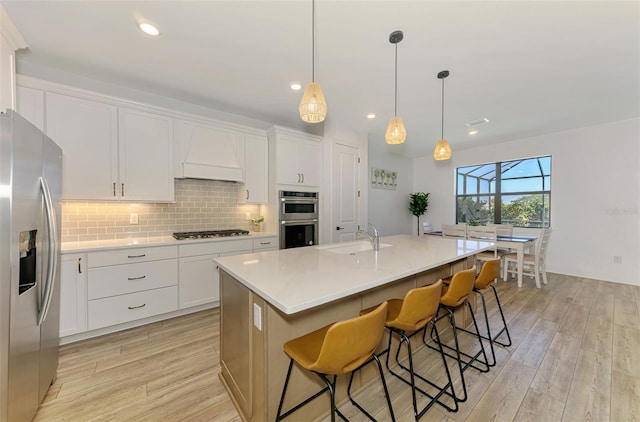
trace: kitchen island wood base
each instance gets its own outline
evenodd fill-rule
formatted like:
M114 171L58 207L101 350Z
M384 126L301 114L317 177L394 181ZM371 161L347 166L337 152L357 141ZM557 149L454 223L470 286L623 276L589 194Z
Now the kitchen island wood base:
M413 275L386 284L327 304L289 315L275 308L224 270L220 270L221 292L221 371L220 376L242 418L247 421L274 421L290 358L283 351L283 344L289 340L339 320L348 319L358 315L360 310L393 298L402 298L408 290L433 283L458 271L472 267L475 260L472 256ZM285 410L317 391L323 386L315 375L294 366L284 405ZM321 396L290 416L287 420L306 422L319 419L327 415L329 410L328 397ZM369 383L379 379L373 364L356 374L351 392L356 393ZM338 403L346 401L347 376L338 377L336 399ZM465 309L455 316L465 326L471 320ZM416 347L421 347L421 339L414 338ZM380 351L388 341L386 337L382 339Z

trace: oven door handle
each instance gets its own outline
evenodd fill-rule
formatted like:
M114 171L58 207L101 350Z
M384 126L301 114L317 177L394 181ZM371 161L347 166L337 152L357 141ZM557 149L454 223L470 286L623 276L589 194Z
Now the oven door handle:
M281 225L298 225L309 224L313 224L318 222L318 219L313 219L311 220L287 220L281 221Z

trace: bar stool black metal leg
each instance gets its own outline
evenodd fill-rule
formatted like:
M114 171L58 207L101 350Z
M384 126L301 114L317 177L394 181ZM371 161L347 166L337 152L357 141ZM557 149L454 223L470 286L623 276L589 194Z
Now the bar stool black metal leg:
M501 346L508 347L512 345L512 341L510 335L501 305L495 286L491 285L490 287L492 288L495 296L498 307L503 323L503 329L497 333L493 339L493 341L501 345ZM503 331L506 332L508 343L502 343L496 339L501 335Z

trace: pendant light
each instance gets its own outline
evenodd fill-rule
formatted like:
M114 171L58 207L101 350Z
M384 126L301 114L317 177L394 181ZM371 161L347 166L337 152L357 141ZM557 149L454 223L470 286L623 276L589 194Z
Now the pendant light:
M303 96L299 105L299 113L302 120L309 123L319 123L325 120L327 112L327 105L320 84L315 82L315 0L312 0L312 81L306 87Z
M405 142L407 134L402 118L397 116L397 45L403 38L403 32L398 30L391 33L389 37L389 42L395 45L395 95L394 116L390 120L385 135L386 144L401 144Z
M444 137L444 79L449 76L449 70L443 70L437 74L437 77L442 80L442 104L441 139L437 143L435 147L433 155L435 160L447 160L451 158L452 152L450 147L447 141Z

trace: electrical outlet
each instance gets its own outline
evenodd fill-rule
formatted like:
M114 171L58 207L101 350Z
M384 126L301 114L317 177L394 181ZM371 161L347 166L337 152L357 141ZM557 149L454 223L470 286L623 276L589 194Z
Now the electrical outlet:
M137 225L138 223L138 214L136 213L131 213L130 216L130 224L133 225Z
M622 262L622 256L614 256L613 258L613 262L616 264L621 264Z
M251 214L250 212L246 212L246 213L245 215L247 220L251 219Z
M254 303L253 306L253 323L256 328L261 331L262 329L262 312L261 314L262 309L258 304Z

